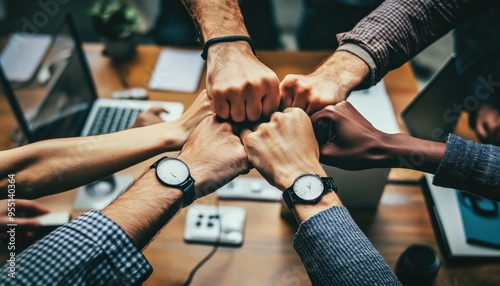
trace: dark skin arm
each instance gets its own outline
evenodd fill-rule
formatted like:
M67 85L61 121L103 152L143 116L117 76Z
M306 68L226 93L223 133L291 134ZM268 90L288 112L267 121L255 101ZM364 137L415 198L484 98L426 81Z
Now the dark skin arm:
M431 173L435 173L445 152L446 144L415 138L405 134L387 134L375 129L349 102L345 101L333 106L329 106L314 114L311 118L315 126L317 136L320 146L321 162L330 165L349 170L359 170L373 168L389 167L413 169Z

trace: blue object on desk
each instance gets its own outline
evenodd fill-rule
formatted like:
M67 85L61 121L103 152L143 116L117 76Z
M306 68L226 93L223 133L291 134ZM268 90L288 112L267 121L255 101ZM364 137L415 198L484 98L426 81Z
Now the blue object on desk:
M457 190L457 197L461 214L467 242L473 244L500 249L500 203Z

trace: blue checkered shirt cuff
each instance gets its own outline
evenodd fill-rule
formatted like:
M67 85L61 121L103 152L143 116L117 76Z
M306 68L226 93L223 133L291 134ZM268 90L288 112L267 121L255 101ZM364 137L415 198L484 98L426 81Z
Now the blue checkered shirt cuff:
M24 251L16 258L16 279L7 278L7 264L3 267L0 280L8 279L5 284L0 281L4 285L49 285L136 285L146 280L152 272L152 267L140 251L134 245L121 227L104 215L97 211L92 210L59 228Z

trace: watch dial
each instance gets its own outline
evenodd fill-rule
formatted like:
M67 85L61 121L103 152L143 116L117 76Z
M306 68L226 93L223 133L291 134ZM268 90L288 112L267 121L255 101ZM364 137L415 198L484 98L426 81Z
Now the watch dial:
M180 184L185 181L189 176L189 170L185 163L177 159L173 158L168 158L163 160L158 164L157 169L157 173L160 179L167 184L175 186Z
M321 196L324 190L324 186L322 180L318 176L312 175L305 175L298 178L293 185L293 190L300 199L307 200L312 200L316 199Z

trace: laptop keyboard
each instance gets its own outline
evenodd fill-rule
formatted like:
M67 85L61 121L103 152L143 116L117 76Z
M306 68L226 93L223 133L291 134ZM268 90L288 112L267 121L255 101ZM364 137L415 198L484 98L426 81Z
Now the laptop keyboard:
M137 109L114 107L99 107L97 111L96 115L91 127L88 135L96 135L110 133L119 131L127 129L132 125L139 113L143 111L142 109Z

